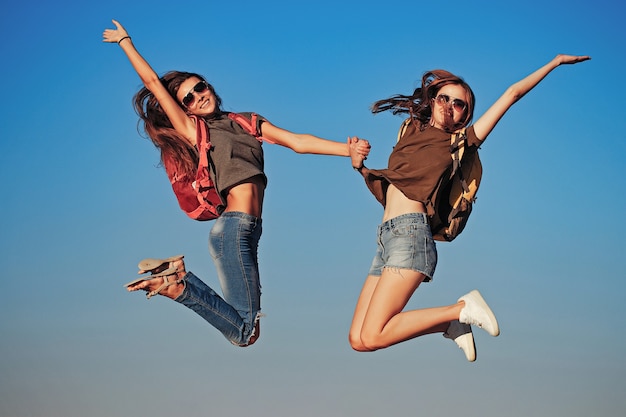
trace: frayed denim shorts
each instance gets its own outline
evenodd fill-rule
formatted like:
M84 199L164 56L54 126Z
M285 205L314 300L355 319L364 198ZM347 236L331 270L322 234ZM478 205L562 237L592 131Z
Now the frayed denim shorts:
M437 252L426 213L411 213L398 216L387 221L378 226L377 235L377 251L369 271L369 275L380 276L384 268L407 269L422 273L426 276L424 282L432 281L437 261Z

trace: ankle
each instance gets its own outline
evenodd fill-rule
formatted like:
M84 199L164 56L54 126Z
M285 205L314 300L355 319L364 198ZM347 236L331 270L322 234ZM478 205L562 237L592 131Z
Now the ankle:
M463 300L459 300L454 306L455 306L455 313L458 321L460 318L462 310L465 308L465 303Z
M170 267L172 267L176 268L175 279L179 281L182 281L186 275L187 274L185 266L183 259L181 259L170 263Z
M160 295L164 296L173 300L176 300L183 292L185 288L185 284L182 279L178 279L176 283L174 283L162 290L161 289Z

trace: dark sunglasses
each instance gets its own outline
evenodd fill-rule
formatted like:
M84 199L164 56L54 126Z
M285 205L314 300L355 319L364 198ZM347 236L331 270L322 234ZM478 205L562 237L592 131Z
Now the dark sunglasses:
M463 100L456 98L452 99L451 97L445 94L440 94L434 99L441 105L445 105L451 102L452 107L459 112L464 112L467 107L467 102L466 104Z
M204 81L200 81L184 96L182 100L182 104L186 107L188 107L193 104L195 100L195 95L192 93L200 93L205 92L209 88L208 84Z

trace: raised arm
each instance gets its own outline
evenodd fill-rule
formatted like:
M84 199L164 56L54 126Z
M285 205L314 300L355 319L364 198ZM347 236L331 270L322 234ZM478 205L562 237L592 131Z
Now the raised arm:
M557 67L564 64L573 64L584 61L589 60L590 56L557 55L554 59L523 79L510 86L500 98L474 123L474 129L478 138L485 140L502 117L507 112L510 107L520 99L540 82L553 70Z
M308 134L297 134L275 126L265 120L261 126L263 137L275 143L289 148L298 153L307 154L316 154L342 156L349 156L349 147L353 142L355 147L364 158L369 154L370 148L369 142L365 140L356 138L349 138L347 143L342 143L324 139Z
M193 142L195 141L196 129L194 123L162 84L157 74L143 57L139 54L126 30L117 20L111 20L117 29L105 29L103 33L103 42L118 43L127 56L130 62L145 86L154 96L167 115L175 130Z

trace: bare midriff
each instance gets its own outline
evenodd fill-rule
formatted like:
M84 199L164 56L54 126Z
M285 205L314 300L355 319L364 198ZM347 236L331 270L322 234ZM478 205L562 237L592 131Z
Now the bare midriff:
M386 205L383 218L383 222L404 214L413 213L426 213L426 209L423 203L409 199L397 188L392 184L390 184L386 193Z
M261 219L265 185L262 176L258 176L250 179L246 182L233 187L228 191L227 200L227 206L224 212L242 212L257 217Z

